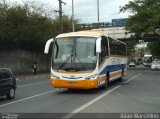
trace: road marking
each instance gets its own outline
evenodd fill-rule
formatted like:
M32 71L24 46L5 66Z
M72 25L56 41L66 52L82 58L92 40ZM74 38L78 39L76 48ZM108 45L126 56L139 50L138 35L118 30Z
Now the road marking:
M0 108L6 106L20 102L31 99L32 98L34 98L44 95L54 92L58 91L60 89L56 89L54 90L53 90L42 93L32 96L18 100L4 104L0 105Z
M147 70L143 71L145 72L149 71Z
M136 78L142 75L142 74L143 73L139 74L126 81L123 83L127 83Z
M50 82L51 81L47 81L43 82L37 83L24 85L18 86L16 87L20 88L30 86L38 85L43 84Z
M137 72L132 72L134 73L128 73L124 76L129 76L135 74Z
M123 85L119 85L113 88L114 89L109 90L96 98L92 100L78 108L73 111L69 114L63 117L63 119L68 119L72 117L76 114L80 112L86 108L93 104L104 97L117 89ZM133 77L124 83L127 83L132 80L140 76L141 75L143 74L139 74Z
M114 88L104 93L98 97L85 104L78 108L73 111L69 114L62 118L66 119L67 118L68 119L75 115L77 113L78 113L86 108L99 100L104 97L108 94L112 92L118 88L121 87L119 86L121 85L117 86Z

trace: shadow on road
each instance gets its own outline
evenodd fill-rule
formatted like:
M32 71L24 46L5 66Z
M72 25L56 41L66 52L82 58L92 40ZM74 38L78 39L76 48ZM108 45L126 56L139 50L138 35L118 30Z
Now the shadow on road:
M84 94L88 95L89 94L94 95L95 94L102 93L111 89L120 84L124 82L125 80L122 82L115 81L111 82L110 83L110 84L108 88L106 89L105 90L100 88L96 89L68 89L60 91L59 91L55 94Z
M13 100L15 99L10 100L9 98L8 100L6 96L0 96L0 105L3 103L9 102Z
M87 90L83 89L66 89L66 90L56 93L59 94L88 94L86 95L91 94L96 94L102 91L98 90L99 89L85 89Z

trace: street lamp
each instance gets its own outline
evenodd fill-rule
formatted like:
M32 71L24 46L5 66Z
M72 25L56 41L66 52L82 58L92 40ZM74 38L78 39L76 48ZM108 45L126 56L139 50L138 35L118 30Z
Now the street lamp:
M72 1L72 25L73 33L75 31L75 27L74 20L74 4L73 0Z
M97 18L99 24L99 0L97 0Z

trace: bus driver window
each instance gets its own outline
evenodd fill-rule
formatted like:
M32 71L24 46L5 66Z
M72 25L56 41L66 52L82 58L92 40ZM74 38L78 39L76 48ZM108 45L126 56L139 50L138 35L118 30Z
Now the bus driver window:
M99 59L99 64L101 64L108 55L108 42L107 37L103 36L102 35L101 47L101 51Z

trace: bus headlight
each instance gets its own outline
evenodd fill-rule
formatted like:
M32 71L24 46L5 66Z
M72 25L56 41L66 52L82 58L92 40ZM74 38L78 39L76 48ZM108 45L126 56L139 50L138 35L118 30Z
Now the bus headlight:
M93 74L93 75L86 77L85 79L89 80L96 79L97 78L97 74Z
M58 78L59 80L60 77L56 75L51 73L51 77L54 78Z

